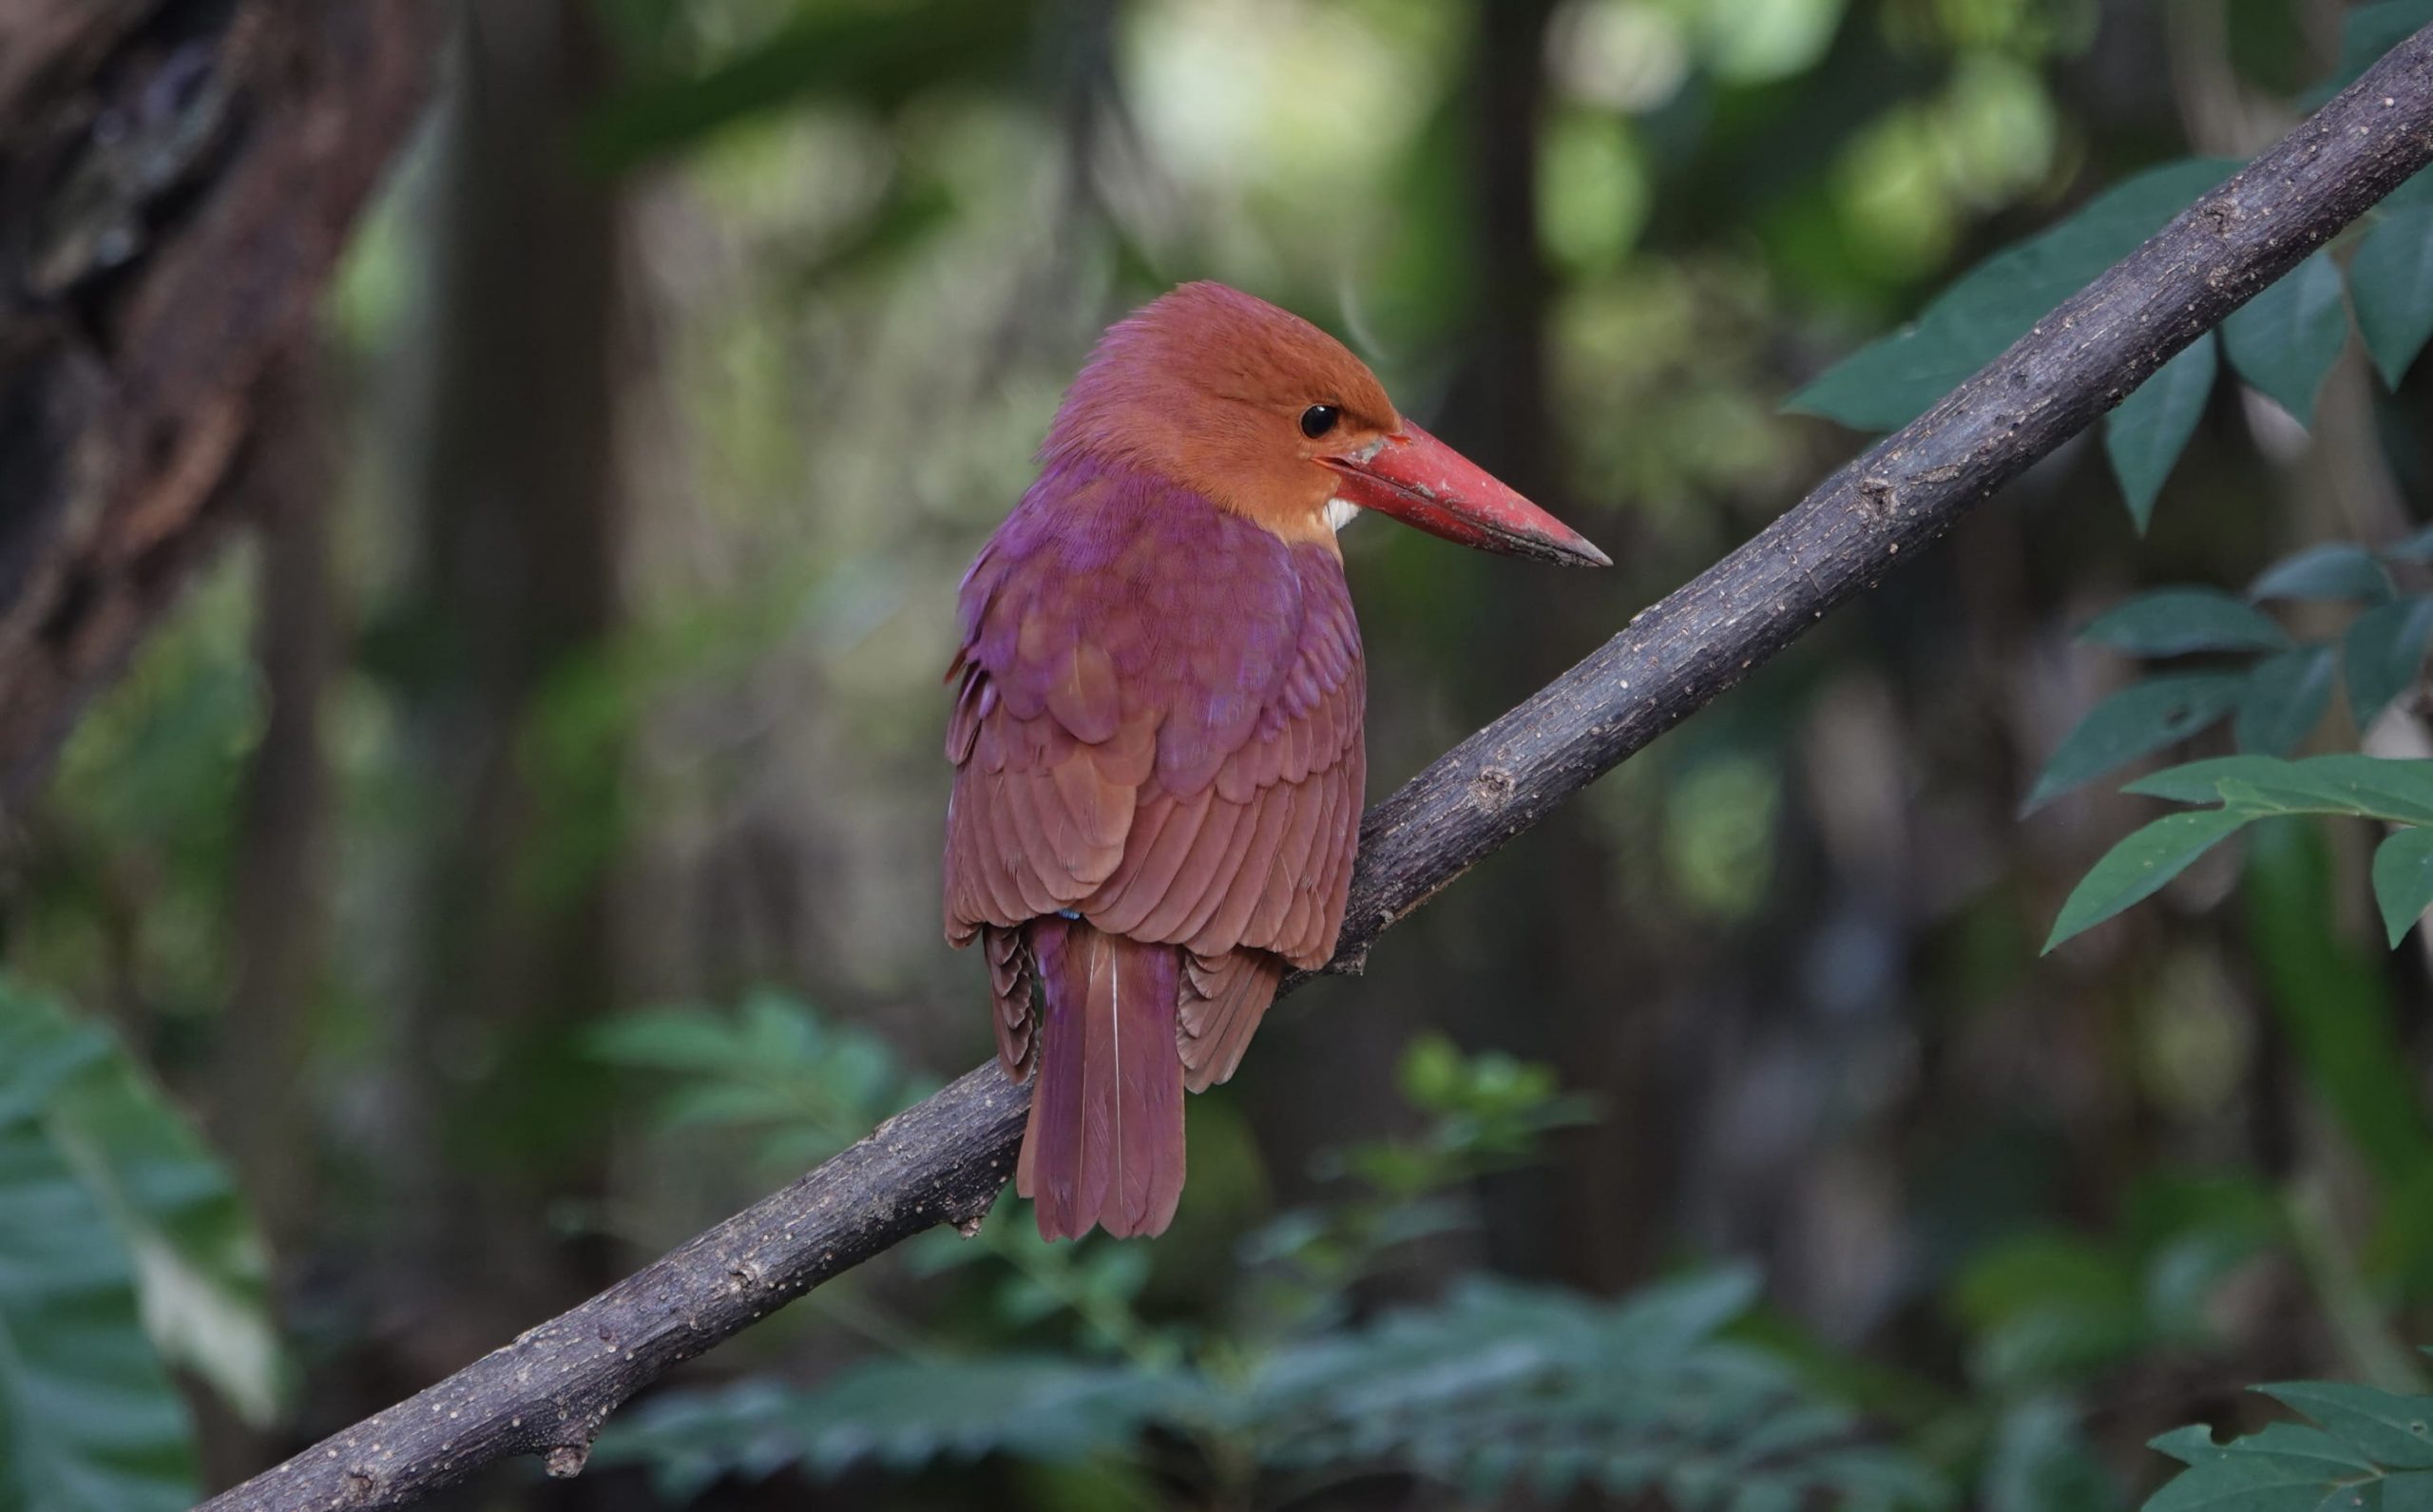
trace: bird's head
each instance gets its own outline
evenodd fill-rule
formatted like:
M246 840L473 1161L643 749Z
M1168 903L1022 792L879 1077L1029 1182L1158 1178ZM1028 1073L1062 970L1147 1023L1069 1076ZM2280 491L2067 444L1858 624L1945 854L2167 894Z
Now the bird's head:
M1289 541L1331 541L1335 528L1356 509L1373 509L1463 545L1573 565L1611 565L1597 547L1399 413L1370 369L1331 336L1299 316L1216 282L1180 285L1109 329L1065 396L1043 451L1050 459L1082 455L1144 468L1258 523Z

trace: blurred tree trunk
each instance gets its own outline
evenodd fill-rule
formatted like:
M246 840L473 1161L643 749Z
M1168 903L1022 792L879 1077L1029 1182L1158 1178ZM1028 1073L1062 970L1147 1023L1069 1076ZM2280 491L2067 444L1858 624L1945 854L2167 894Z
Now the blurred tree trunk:
M34 0L0 8L0 805L20 806L39 786L74 718L184 582L189 569L258 507L247 486L274 439L262 404L268 373L309 332L319 293L366 198L418 115L437 25L427 0L302 6L269 0Z
M265 411L284 439L261 475L263 527L256 646L269 712L246 781L233 887L234 980L220 1028L213 1075L211 1128L278 1251L306 1210L316 1165L296 1153L313 1146L300 1080L318 995L327 921L322 867L328 783L319 739L323 699L337 662L340 638L331 575L332 521L321 501L334 483L327 431L311 358L284 363Z
M468 10L456 76L445 106L434 189L429 349L416 383L412 495L420 552L408 626L422 672L407 694L411 733L430 812L413 955L420 965L401 1037L408 1243L415 1280L439 1296L461 1292L466 1275L484 1276L475 1309L451 1296L445 1356L531 1320L605 1277L552 1240L543 1202L597 1189L597 1104L576 1031L613 996L605 873L618 753L584 720L573 684L615 622L617 515L612 452L618 220L613 191L578 167L570 136L604 68L578 0L490 0Z
M1461 1026L1463 1039L1557 1063L1565 1082L1603 1096L1606 1120L1566 1190L1551 1168L1502 1177L1490 1188L1489 1259L1505 1270L1610 1285L1640 1273L1664 1242L1643 1218L1660 1210L1678 1139L1657 1035L1663 1019L1657 994L1660 968L1614 911L1611 858L1592 825L1543 826L1495 859L1498 883L1465 894L1482 936L1497 941L1485 974L1457 968L1438 974L1449 995L1442 1021ZM1477 302L1468 364L1458 376L1446 417L1448 438L1515 488L1565 518L1580 518L1566 494L1561 445L1550 393L1548 335L1556 281L1541 252L1538 164L1546 102L1545 56L1555 0L1484 0L1478 10L1470 98ZM1465 724L1490 718L1607 634L1600 597L1585 579L1551 584L1535 565L1498 564L1485 573L1477 641L1485 653L1463 663L1475 682L1462 711ZM1561 1254L1524 1252L1510 1235L1571 1235Z
M323 503L335 481L317 363L299 354L278 364L264 386L262 424L281 441L263 450L246 488L257 502L260 551L254 645L268 714L245 778L229 903L233 978L208 1065L203 1110L213 1143L228 1159L276 1256L294 1258L320 1170L305 1153L319 1148L302 1074L319 1007L329 915L324 900L329 783L319 740L323 700L338 660L340 639L331 575L332 519ZM274 1457L266 1435L238 1417L214 1391L190 1392L207 1485L232 1484Z

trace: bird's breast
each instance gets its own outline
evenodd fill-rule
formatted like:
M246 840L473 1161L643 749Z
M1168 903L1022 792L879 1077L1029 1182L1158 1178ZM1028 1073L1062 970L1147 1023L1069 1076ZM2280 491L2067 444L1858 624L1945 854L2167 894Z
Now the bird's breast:
M1154 722L1158 785L1176 793L1197 792L1245 741L1266 736L1356 668L1360 645L1339 559L1327 544L1291 543L1190 490L1140 473L1068 463L1045 472L988 544L964 583L961 605L968 658L985 668L1012 716L1025 721L1051 713L1072 734L1094 742L1126 727Z

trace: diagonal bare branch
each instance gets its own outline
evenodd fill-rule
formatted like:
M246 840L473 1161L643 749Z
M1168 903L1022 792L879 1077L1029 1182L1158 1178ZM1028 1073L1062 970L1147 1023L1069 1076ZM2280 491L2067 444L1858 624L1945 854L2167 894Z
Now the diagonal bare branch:
M1927 413L1852 462L1737 551L1650 609L1570 672L1433 764L1367 815L1351 912L1332 970L1356 971L1375 938L1559 803L1705 704L2110 408L2181 349L2433 160L2433 27L2409 38L2307 122L2064 304ZM415 1396L205 1504L205 1512L402 1507L510 1454L543 1455L552 1474L576 1474L604 1419L645 1384L843 1270L941 1222L977 1222L1009 1174L1027 1098L989 1065L968 1074L788 1187L603 1292Z

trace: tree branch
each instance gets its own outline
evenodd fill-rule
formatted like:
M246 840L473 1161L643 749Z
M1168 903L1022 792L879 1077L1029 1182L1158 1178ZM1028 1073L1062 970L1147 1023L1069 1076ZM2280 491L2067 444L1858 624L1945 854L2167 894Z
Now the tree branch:
M2433 159L2433 27L2408 39L2317 114L2069 301L1925 415L1849 465L1754 539L1655 607L1554 683L1427 769L1367 816L1350 913L1332 971L1357 971L1374 938L1568 796L1706 703L2122 398L2165 361ZM1009 1173L1028 1096L988 1065L968 1074L787 1188L596 1297L421 1393L206 1504L206 1512L298 1512L305 1507L400 1507L511 1453L546 1455L551 1474L576 1474L605 1417L643 1385L841 1271L940 1222L977 1223Z

